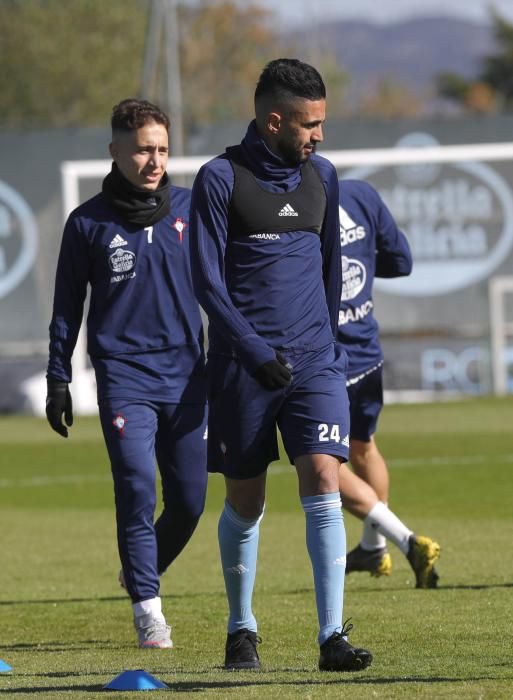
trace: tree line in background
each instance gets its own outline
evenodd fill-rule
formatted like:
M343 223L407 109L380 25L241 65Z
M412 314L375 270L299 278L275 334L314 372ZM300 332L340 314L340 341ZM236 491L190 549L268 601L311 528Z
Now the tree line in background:
M112 106L127 96L139 97L149 92L141 84L152 0L0 0L0 125L5 128L35 128L87 126L104 126L109 119ZM207 124L247 118L252 113L254 88L261 69L269 60L294 51L294 46L286 46L273 27L272 13L258 6L257 2L242 6L230 1L201 0L192 4L178 3L179 58L186 134ZM344 72L337 68L335 58L325 55L320 66L329 81L332 94L340 94L346 80ZM164 106L162 99L166 81L159 79L165 69L161 65L150 98ZM165 50L160 47L160 63L164 62Z
M12 129L87 126L105 126L114 103L128 96L140 96L143 91L141 83L152 0L0 0L0 126ZM276 30L273 13L258 5L258 0L242 5L230 0L199 0L194 3L178 2L179 52L185 132L189 136L202 126L236 120L246 120L251 114L255 82L264 64L280 55L295 55L316 65L325 78L330 98L330 118L349 116L343 98L351 79L326 48L315 47L315 59ZM437 76L438 95L457 104L461 111L487 113L511 110L513 103L513 25L492 12L493 29L498 51L484 59L480 74L470 81L450 72ZM388 118L417 115L423 110L419 98L391 78L380 82L374 94L366 96L357 108L360 115ZM158 83L153 86L152 99L160 103L161 90Z
M491 11L493 34L498 48L497 52L484 58L480 71L475 77L470 80L451 72L442 73L437 76L437 88L440 96L449 99L458 105L465 111L486 114L505 112L511 111L513 107L513 24L507 21L496 12Z

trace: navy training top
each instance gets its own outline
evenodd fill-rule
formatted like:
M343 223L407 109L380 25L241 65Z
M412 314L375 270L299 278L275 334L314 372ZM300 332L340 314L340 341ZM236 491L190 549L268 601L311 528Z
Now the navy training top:
M87 326L87 346L96 374L99 398L144 398L161 401L194 403L205 402L203 334L199 306L194 294L191 281L188 226L191 190L170 186L170 213L152 226L144 227L126 222L101 193L82 204L72 212L65 225L57 267L53 312L50 328L50 348L48 375L67 382L72 380L71 359L82 320L84 302L88 285L91 289Z
M209 353L235 354L251 375L262 364L275 358L275 349L288 349L294 352L313 350L334 342L337 326L341 285L340 250L338 215L338 182L335 168L329 161L315 154L310 157L326 193L326 210L320 235L311 231L271 232L248 236L228 236L230 203L234 182L234 171L226 153L202 166L193 184L191 206L191 260L194 286L200 303L209 317ZM301 183L302 166L289 167L269 149L252 121L241 144L241 154L260 185L269 192L291 192Z
M359 376L384 361L379 338L379 327L374 315L374 306L372 296L374 277L390 278L410 275L412 268L412 255L406 236L397 226L390 212L377 192L369 183L356 180L339 180L339 209L343 283L338 322L338 340L345 348L349 359L348 374L349 379Z

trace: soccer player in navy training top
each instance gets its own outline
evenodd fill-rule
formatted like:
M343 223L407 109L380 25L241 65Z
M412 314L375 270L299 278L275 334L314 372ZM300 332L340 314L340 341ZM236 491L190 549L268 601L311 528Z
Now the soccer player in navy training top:
M338 483L338 465L348 457L348 403L345 385L346 355L335 341L341 286L340 247L338 220L338 179L333 165L315 154L325 118L325 86L316 69L295 59L278 59L266 65L255 89L255 118L241 143L203 166L194 182L191 206L191 258L195 291L209 318L209 352L207 365L209 405L209 469L225 474L226 498L218 529L222 565L229 607L225 663L226 669L259 668L257 624L251 608L256 569L259 526L264 510L267 465L278 457L276 426L280 428L286 450L298 473L300 498L306 519L306 539L313 570L318 615L321 670L351 671L363 669L371 663L372 654L347 642L349 627L342 624L345 553L345 537Z
M47 417L53 429L67 438L69 426L74 422L69 384L72 379L71 358L80 328L87 285L92 289L87 324L88 349L96 376L100 418L113 474L119 551L122 565L121 579L131 597L139 647L171 648L170 628L162 612L158 578L183 549L195 529L204 507L207 480L206 459L206 394L201 316L191 282L188 233L190 190L170 185L167 174L169 121L167 115L150 102L127 99L114 107L112 115L112 169L103 182L102 191L72 212L65 226L57 268L53 314L50 327L50 353L47 376ZM156 461L161 474L164 508L155 524Z
M389 478L386 464L377 446L374 436L383 402L383 386L382 382L383 354L379 339L379 328L373 313L372 289L375 277L389 278L409 275L412 268L412 257L407 239L397 226L389 210L374 188L366 182L348 179L339 181L340 202L339 209L343 283L338 324L338 338L348 354L348 391L350 402L350 449L349 458L355 474L342 464L340 470L340 489L345 509L365 521L361 543L347 554L346 574L356 571L367 571L375 576L388 575L391 571L391 559L386 546L386 537L394 542L406 556L415 574L417 588L436 588L438 576L434 566L440 551L439 544L425 536L417 536L387 507L389 492Z

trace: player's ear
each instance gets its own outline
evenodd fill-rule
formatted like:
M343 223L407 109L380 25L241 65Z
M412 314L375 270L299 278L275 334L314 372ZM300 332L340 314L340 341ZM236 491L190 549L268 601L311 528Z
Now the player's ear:
M275 134L279 133L281 124L282 118L280 114L276 112L272 112L267 115L267 119L266 126L270 133Z
M114 142L111 142L109 145L109 152L113 160L116 160L118 154L116 146Z

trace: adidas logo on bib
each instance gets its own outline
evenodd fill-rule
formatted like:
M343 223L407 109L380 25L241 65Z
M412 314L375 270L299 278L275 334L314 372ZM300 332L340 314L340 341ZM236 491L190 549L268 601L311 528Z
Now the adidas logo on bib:
M299 215L298 214L288 202L280 211L278 214L280 216L293 216L297 217Z
M114 237L109 245L109 248L116 248L122 246L127 245L127 241L122 238L119 234L115 234L117 235Z

